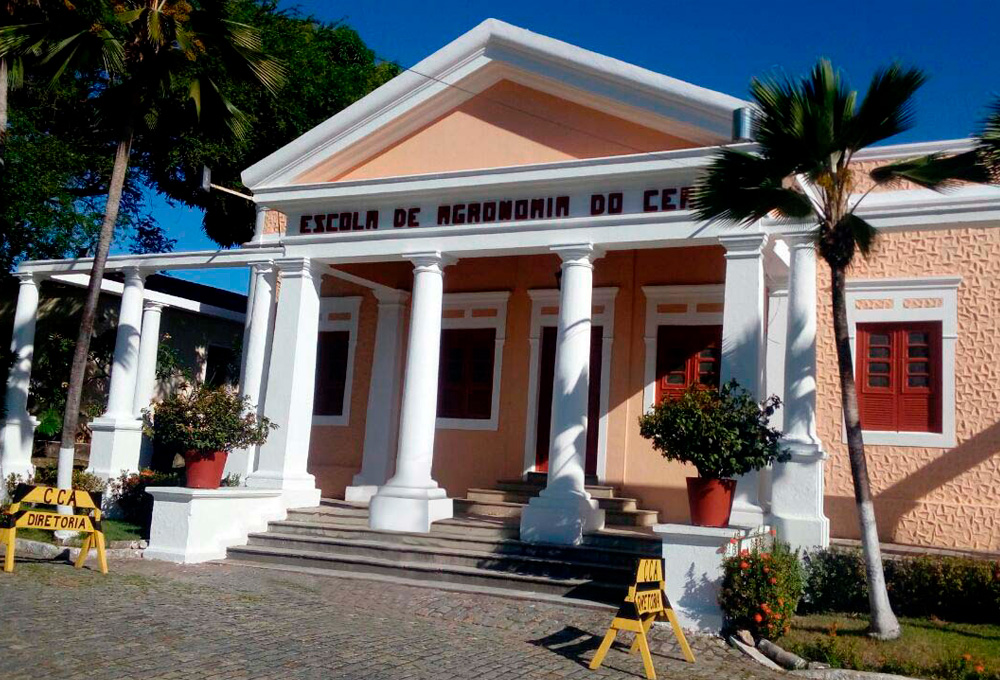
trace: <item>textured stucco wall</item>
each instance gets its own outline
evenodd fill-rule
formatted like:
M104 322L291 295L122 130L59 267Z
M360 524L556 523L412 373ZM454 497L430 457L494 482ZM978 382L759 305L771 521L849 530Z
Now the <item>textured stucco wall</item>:
M881 540L909 544L1000 551L1000 229L988 228L884 234L869 260L859 258L848 277L862 279L955 275L963 277L958 292L958 335L956 351L956 433L958 445L952 449L876 446L865 447L875 496ZM817 377L819 432L830 457L826 469L826 509L835 537L856 537L858 533L849 463L842 435L837 365L833 341L829 294L830 282L828 267L819 264Z

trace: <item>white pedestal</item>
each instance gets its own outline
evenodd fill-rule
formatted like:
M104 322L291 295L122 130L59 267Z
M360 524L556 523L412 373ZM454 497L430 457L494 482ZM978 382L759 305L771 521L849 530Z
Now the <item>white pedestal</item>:
M818 446L785 440L784 444L792 456L788 462L775 464L773 477L771 522L779 539L789 544L793 549L808 550L829 547L830 522L824 513L824 467L827 456Z
M579 545L585 533L597 531L604 527L605 513L594 499L575 496L559 496L551 497L539 496L532 499L522 512L520 527L520 540L529 543L549 543L569 545Z
M345 500L349 502L366 503L370 503L371 499L377 492L379 487L376 485L354 485L346 487L345 493Z
M440 497L405 497L394 495L378 494L370 498L370 528L377 530L388 531L429 533L432 522L453 517L453 500L446 497L444 489L437 489L440 493ZM390 488L383 487L383 493Z
M717 633L722 629L723 618L718 599L723 574L721 566L726 546L731 538L743 534L738 529L702 527L682 524L658 524L653 527L654 532L660 536L663 542L666 592L683 628L708 633Z
M10 418L0 422L0 474L4 480L11 474L16 474L29 482L33 479L34 467L31 461L34 433L38 423L37 419L29 415L22 419Z
M321 490L315 486L315 477L311 474L295 475L273 475L258 470L246 479L246 486L250 489L279 491L285 508L293 508L314 507L320 505L321 495Z
M118 418L99 417L90 424L93 433L88 471L106 480L118 477L123 471L134 472L139 470L142 441L142 421L134 418Z
M216 489L196 489L176 487L151 487L146 490L155 498L149 546L143 553L143 558L182 563L194 563L224 558L228 547L246 544L249 533L266 529L268 521L283 519L286 515L281 490L250 489L243 487L231 487Z

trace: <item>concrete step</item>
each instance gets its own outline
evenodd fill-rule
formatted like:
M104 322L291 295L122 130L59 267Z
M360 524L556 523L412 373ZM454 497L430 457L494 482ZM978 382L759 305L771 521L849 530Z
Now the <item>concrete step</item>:
M391 542L402 547L414 546L500 555L512 555L569 561L583 561L597 564L628 565L659 550L659 543L653 544L637 539L597 542L580 546L562 546L522 543L516 536L488 537L437 531L437 526L430 534L395 532L384 532L349 526L324 525L291 521L271 521L267 533L288 536L306 536L342 540Z
M635 572L636 558L621 558L615 562L585 561L587 551L556 551L546 556L534 556L516 553L503 554L488 550L474 550L466 548L450 548L433 545L401 544L389 536L382 536L374 540L362 540L358 538L336 538L267 532L251 534L248 545L254 547L269 547L320 553L337 556L365 557L398 561L433 564L443 568L452 566L482 568L512 574L525 574L560 579L582 579L627 585Z
M384 558L359 555L334 554L280 547L247 545L228 549L228 558L234 561L314 569L319 568L337 571L359 572L370 575L383 575L434 582L459 583L478 586L537 592L613 604L621 601L625 588L619 584L599 582L576 578L555 578L544 576L495 571L486 568L400 560L391 556Z
M611 526L622 526L651 527L658 523L658 512L649 510L631 510L627 511L605 510L605 524Z
M500 502L527 505L535 494L500 489L470 488L467 493L466 497L468 501L489 502L493 503ZM607 510L628 511L637 509L637 499L613 497L609 498L603 497L595 497L601 508Z
M520 494L526 494L532 496L538 495L545 486L544 482L541 483L521 480L501 480L496 484L496 488L502 490ZM610 498L614 497L616 491L614 487L604 485L588 484L585 488L594 498Z
M519 518L526 504L498 501L473 500L456 498L453 502L454 512L456 516L462 515L507 518Z
M524 480L532 483L544 485L547 481L547 472L537 472L533 471L527 473ZM597 475L585 475L585 485L598 485L599 481Z

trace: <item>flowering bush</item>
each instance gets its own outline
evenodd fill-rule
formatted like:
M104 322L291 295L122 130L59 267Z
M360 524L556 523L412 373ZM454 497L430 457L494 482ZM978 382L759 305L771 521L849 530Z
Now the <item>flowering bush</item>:
M143 411L147 435L153 438L155 447L165 447L175 453L185 453L193 450L201 453L226 452L239 448L263 444L271 430L278 427L265 417L258 417L251 407L249 397L240 397L229 387L210 388L202 386L172 395L152 407Z
M734 478L765 467L776 461L787 461L790 455L779 446L781 432L769 426L769 421L780 406L779 398L773 395L760 404L734 380L716 390L694 385L676 399L666 399L639 418L641 436L652 441L653 448L661 453L666 459L686 462L695 466L700 477L710 479Z
M151 521L153 505L153 497L146 492L146 488L150 486L180 486L182 482L182 474L177 472L166 473L145 469L137 473L131 473L123 472L118 478L111 481L109 487L110 497L116 506L123 520L139 526L144 531L148 531Z
M787 544L774 540L770 549L761 541L755 542L751 548L739 550L723 560L724 575L719 599L728 628L749 630L756 639L764 638L775 639L787 633L803 590L803 576L797 553L791 551Z

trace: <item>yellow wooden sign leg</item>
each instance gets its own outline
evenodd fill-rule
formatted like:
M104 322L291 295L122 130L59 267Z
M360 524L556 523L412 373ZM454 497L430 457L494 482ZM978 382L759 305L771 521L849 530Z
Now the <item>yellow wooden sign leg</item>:
M79 555L73 566L78 569L83 567L91 548L93 534L88 534L84 540Z
M0 537L6 548L3 570L8 573L13 571L14 567L15 535L16 530L12 528L8 529L0 529Z
M665 612L680 646L686 660L690 663L695 663L695 658L681 627L675 613L672 608L667 608Z
M645 632L637 632L635 641L641 653L646 673L648 680L655 680L656 676L647 638ZM644 622L643 626L644 630L646 625ZM650 623L653 621L651 617Z
M642 620L641 625L643 630L642 635L647 635L649 632L657 616L652 615ZM637 634L629 650L630 654L638 653L639 649L639 643L640 635Z
M105 550L105 538L102 531L95 532L95 538L97 545L98 561L101 573L106 575L108 572L108 568Z
M606 633L594 657L591 662L589 668L592 670L596 670L600 666L616 637L618 632L614 627L610 627Z

